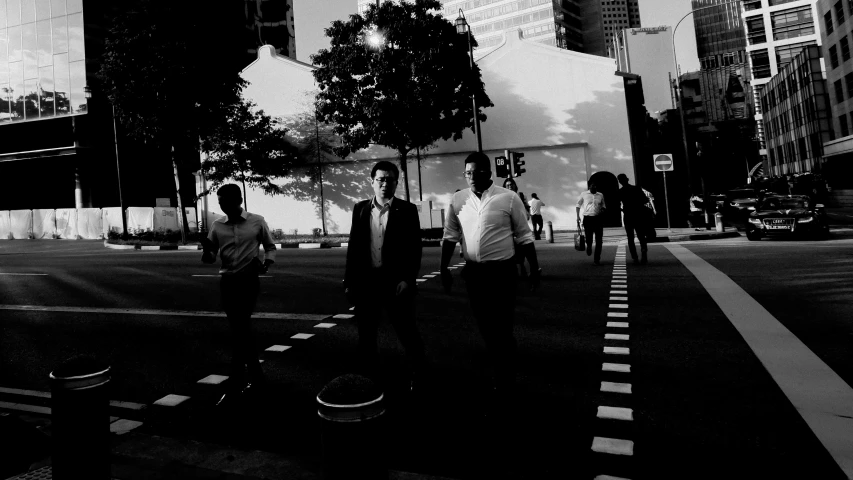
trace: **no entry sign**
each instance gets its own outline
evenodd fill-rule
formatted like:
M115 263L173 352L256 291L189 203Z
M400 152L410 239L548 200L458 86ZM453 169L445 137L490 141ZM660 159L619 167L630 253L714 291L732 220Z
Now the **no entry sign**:
M673 171L673 162L671 154L653 154L655 170L663 172Z

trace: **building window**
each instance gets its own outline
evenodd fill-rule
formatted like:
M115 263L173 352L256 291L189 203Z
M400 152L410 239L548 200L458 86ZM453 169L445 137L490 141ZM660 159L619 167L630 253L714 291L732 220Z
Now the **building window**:
M777 69L781 71L783 67L789 63L793 58L802 51L804 47L817 44L813 41L807 41L809 42L804 42L781 46L776 47L775 51L777 63Z
M829 10L824 16L824 21L826 33L828 35L833 33L834 29L832 18L832 14Z
M839 104L843 102L844 100L844 95L842 83L840 79L834 82L834 87L836 98L836 103Z
M783 4L791 2L797 0L769 0L768 6L774 6Z
M750 45L765 43L766 41L766 35L764 22L762 16L757 16L746 20L747 35L748 40Z
M847 92L847 98L850 98L853 94L853 73L848 73L844 78L846 86Z
M771 75L771 70L768 51L765 49L750 52L750 56L752 64L752 71L753 77L757 79L762 78L769 78Z
M830 61L832 69L838 68L839 64L837 50L836 46L832 45L829 49L830 57Z
M851 58L850 49L848 39L845 35L840 41L842 61L846 61Z
M840 135L841 137L845 137L849 135L849 130L847 117L846 115L842 115L838 117L840 129Z
M752 1L747 1L743 3L743 6L745 11L749 11L758 9L762 8L761 1L759 0L750 0Z
M811 6L805 6L791 9L771 14L771 22L773 30L774 40L780 40L814 34L814 29Z
M836 13L837 23L839 26L843 24L845 20L845 17L843 7L842 0L839 0L835 3L834 8Z

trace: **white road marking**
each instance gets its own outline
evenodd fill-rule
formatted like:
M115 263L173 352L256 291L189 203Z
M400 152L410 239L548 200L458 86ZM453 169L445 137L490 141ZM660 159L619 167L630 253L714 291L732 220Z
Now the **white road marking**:
M454 270L458 268L459 267L454 266L450 266L449 268L448 266L448 270Z
M0 305L0 310L19 311L47 312L80 313L110 314L133 315L174 316L199 317L215 317L226 318L225 313L221 312L142 309L114 308L101 308L79 307L24 305ZM298 320L319 321L329 317L327 315L292 313L279 313L255 312L251 317L257 319L280 320Z
M628 313L624 312L608 312L607 317L616 318L623 318L628 317Z
M628 394L632 394L631 388L631 384L627 383L622 383L610 382L602 381L600 391L605 392Z
M617 477L608 475L598 475L592 480L631 480L626 478L621 477Z
M628 304L623 304L619 303L617 304L609 304L609 308L627 309L628 308Z
M322 328L327 329L336 326L336 324L334 323L320 323L316 325L315 324L314 328Z
M625 373L630 373L630 365L628 364L606 363L602 363L602 371L607 371Z
M421 283L426 281L426 279L416 279L416 283Z
M618 296L620 297L609 297L609 301L628 301L628 297L624 297Z
M774 380L840 467L849 478L853 478L853 389L827 365L759 303L726 275L681 245L664 245L667 249L693 273L741 335Z
M611 295L623 295L627 294L627 291L622 291L612 290L608 293ZM621 288L625 288L627 287L623 287ZM613 288L612 286L611 288Z
M427 275L423 275L423 278L435 278L436 276L437 275L429 274Z
M291 348L291 346L283 345L273 345L264 350L266 351L273 352L283 352Z
M621 279L615 278L611 280L611 283L627 283L627 279Z
M203 384L216 385L220 384L229 378L228 376L213 374L201 379L196 383Z
M605 339L608 340L625 340L625 341L629 340L629 335L625 334L618 334L609 333L605 334Z
M604 354L626 355L630 355L630 349L626 347L614 347L604 346Z
M32 396L42 398L51 398L51 392L46 392L31 390L19 389L4 387L0 387L0 393L11 394L26 396Z
M629 323L627 322L607 322L606 326L610 328L627 328L629 327Z
M142 422L126 419L119 419L110 424L110 433L114 433L117 435L121 435L127 433L140 426L144 424Z
M51 415L51 408L49 407L38 406L19 403L5 402L0 401L0 409L20 411L39 414L44 415Z
M633 413L631 408L627 408L604 406L598 406L597 417L605 419L612 419L628 421L633 421Z
M337 314L332 317L334 319L350 319L354 317L354 315L350 314ZM355 307L351 307L349 311L353 311Z
M354 311L355 309L354 305L353 307L351 307L350 306L349 311Z
M616 439L601 437L594 437L591 449L596 452L631 456L633 455L633 442L628 440Z
M431 275L440 275L440 272L431 272Z
M289 338L294 339L300 339L300 340L304 339L308 339L314 336L314 334L298 333Z
M46 276L49 274L39 273L8 273L0 272L0 275L15 276Z
M175 407L188 400L191 397L173 394L170 394L152 403L155 405L171 407Z

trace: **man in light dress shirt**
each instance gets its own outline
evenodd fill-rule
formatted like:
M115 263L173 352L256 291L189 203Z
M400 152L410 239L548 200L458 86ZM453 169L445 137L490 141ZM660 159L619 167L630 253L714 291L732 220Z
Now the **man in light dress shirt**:
M378 327L383 313L386 313L405 351L409 369L409 390L414 392L420 388L425 360L424 346L415 322L415 304L416 280L420 267L422 249L420 225L416 205L394 196L400 174L395 164L381 160L372 168L370 181L375 195L372 199L361 201L354 206L346 263L344 286L348 300L354 305L359 334L358 347L362 370L367 376L378 377L378 348L377 343Z
M602 248L603 228L602 215L606 207L603 194L597 191L597 185L593 182L588 182L588 190L582 193L577 203L576 211L585 231L587 252L588 256L592 254L592 247L593 239L595 240L594 265L600 265L600 260Z
M545 204L538 197L536 193L531 194L532 199L528 203L530 210L533 227L534 238L537 240L541 240L541 234L544 224L541 209Z
M478 152L466 157L464 175L470 188L454 193L448 208L443 238L440 268L442 283L448 294L452 285L452 276L448 268L456 245L461 241L466 264L462 272L471 306L495 372L495 388L500 400L506 400L513 389L515 380L514 363L516 344L513 334L517 273L514 259L514 244L523 252L531 267L529 279L532 290L538 287L541 274L530 229L528 225L524 205L517 194L507 189L494 185L491 179L491 161L485 154Z
M229 382L233 392L244 393L256 385L265 383L251 326L251 318L259 291L259 274L265 273L275 258L276 248L267 224L262 216L247 212L240 206L243 200L240 188L234 184L226 184L217 190L218 203L226 216L213 222L208 237L202 240L204 248L202 260L205 264L215 263L217 252L221 258L220 278L221 302L229 322L232 342L232 372ZM259 257L259 245L263 245L264 257L263 262ZM227 394L220 399L220 404L227 398Z

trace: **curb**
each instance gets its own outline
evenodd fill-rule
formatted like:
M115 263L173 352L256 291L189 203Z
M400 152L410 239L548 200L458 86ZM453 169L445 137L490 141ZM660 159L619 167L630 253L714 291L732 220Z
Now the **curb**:
M648 241L648 243L657 243L676 242L694 240L710 240L715 239L740 237L741 235L737 230L726 232L704 233L677 235L673 235L666 237L660 236Z

